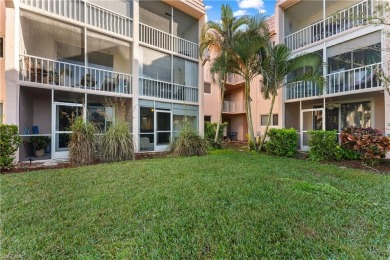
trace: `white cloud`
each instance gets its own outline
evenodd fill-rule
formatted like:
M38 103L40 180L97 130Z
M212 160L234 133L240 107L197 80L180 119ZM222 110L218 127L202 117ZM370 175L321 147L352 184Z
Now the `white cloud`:
M266 12L266 10L264 9L262 9L260 10L259 11L260 14L265 14Z
M212 6L208 5L206 5L205 8L207 10L212 9Z
M251 8L255 9L260 10L264 8L264 1L262 0L239 0L238 5L241 9L247 9Z
M234 12L233 11L233 16L240 16L245 15L249 12L246 10L238 10Z

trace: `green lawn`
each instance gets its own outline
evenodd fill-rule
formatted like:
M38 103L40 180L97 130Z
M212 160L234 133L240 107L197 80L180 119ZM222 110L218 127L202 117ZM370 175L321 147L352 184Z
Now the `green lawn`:
M204 157L188 158L170 158L97 165L72 169L52 170L1 176L1 258L179 258L245 258L249 257L290 258L390 258L390 176L380 175L311 162L240 152L220 151Z

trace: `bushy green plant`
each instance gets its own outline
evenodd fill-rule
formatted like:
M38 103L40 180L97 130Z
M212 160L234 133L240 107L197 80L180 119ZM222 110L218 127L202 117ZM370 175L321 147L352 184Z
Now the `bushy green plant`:
M91 163L95 160L95 150L96 152L95 143L95 139L94 135L95 131L95 128L92 123L86 122L80 117L78 117L71 123L70 129L72 132L68 146L69 148L69 159L70 163L79 165L83 165Z
M360 159L362 159L364 163L372 166L379 164L382 159L386 157L386 153L390 151L390 139L386 136L381 133L378 129L366 128L349 127L342 131L340 136L341 140L341 144L344 149L352 150L353 151L360 155Z
M34 150L38 150L45 149L50 142L50 138L47 136L32 136L29 141L32 145L34 149Z
M343 153L341 149L338 144L337 137L337 131L312 130L308 132L310 136L309 141L309 159L317 161L326 160L330 161L335 160L341 160Z
M116 122L100 137L99 146L99 157L101 161L108 162L120 161L129 160L134 160L134 149L133 136L130 130L130 126L125 120L117 118Z
M218 142L214 142L217 127L217 123L215 122L213 123L209 122L205 122L204 130L204 134L205 138L213 148L219 149L222 147L221 142L223 135L224 130L227 126L228 124L229 123L225 122L220 125L218 136Z
M13 161L15 158L15 153L17 150L21 142L21 138L19 136L18 132L18 128L16 125L12 125L0 124L0 171L2 172L11 168Z
M292 157L296 154L298 139L297 131L293 128L285 129L279 129L273 128L268 131L269 141L265 143L267 153L279 156Z
M193 127L188 118L184 118L184 121L178 137L171 141L170 149L175 155L182 156L199 156L206 155L208 151L208 142L203 138L199 134Z

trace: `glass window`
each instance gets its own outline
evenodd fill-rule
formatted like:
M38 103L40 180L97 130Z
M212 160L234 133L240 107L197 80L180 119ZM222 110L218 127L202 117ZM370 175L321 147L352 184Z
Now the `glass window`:
M278 126L278 114L273 114L271 118L270 126ZM260 121L261 125L262 126L266 126L268 117L268 115L261 115Z
M140 47L139 60L139 71L140 77L153 79L167 82L171 82L171 56L145 47ZM185 76L184 63L177 67L179 67L183 70L180 72L184 75L182 75L183 80L185 79L184 74ZM180 84L182 83L176 82Z
M344 128L349 126L356 127L362 127L364 128L371 127L371 102L369 101L364 101L366 102L361 102L341 104L341 128L344 129Z
M173 82L177 84L195 87L198 87L198 63L194 62L177 57L173 57Z
M268 117L268 115L261 115L261 126L266 126Z
M3 103L0 103L0 124L4 123L3 122Z
M204 122L211 122L211 116L204 116Z
M141 151L153 151L154 149L154 109L151 107L140 107L140 135L139 146Z
M0 58L3 58L4 56L4 40L1 36L0 38Z
M103 132L107 131L109 127L113 124L115 115L114 108L110 106L106 106L99 104L95 104L97 105L88 105L88 121L92 123L96 128L99 132Z
M209 94L211 94L211 84L209 83L204 83L204 93Z
M278 114L273 114L272 120L272 124L273 126L277 126L278 124Z

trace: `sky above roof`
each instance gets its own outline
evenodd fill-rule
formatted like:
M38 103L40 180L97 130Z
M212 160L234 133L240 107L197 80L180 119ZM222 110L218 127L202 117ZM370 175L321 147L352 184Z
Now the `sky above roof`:
M270 16L274 14L274 9L276 0L203 0L206 7L207 14L208 20L216 21L220 20L221 6L223 4L227 4L231 6L233 10L235 16L246 15L254 15L260 13L265 15Z

